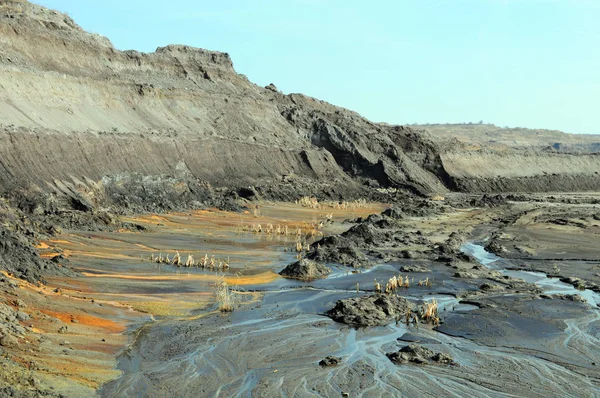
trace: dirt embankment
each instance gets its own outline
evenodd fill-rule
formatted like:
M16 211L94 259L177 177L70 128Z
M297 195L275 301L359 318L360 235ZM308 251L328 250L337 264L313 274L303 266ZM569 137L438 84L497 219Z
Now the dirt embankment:
M219 187L276 186L291 176L308 180L326 193L329 187L341 187L342 193L358 192L366 180L372 185L396 186L422 193L446 190L434 173L440 166L435 147L429 140L407 128L386 126L371 123L353 112L298 94L284 95L271 86L267 88L256 86L235 71L229 55L181 45L166 46L148 54L115 50L107 39L83 31L67 16L24 2L2 2L0 17L0 111L3 117L0 133L0 188L5 190L15 185L32 184L48 189L47 184L55 188L62 183L72 183L86 187L132 175L175 177L186 171L188 180L200 180Z
M457 190L468 192L544 192L552 191L563 192L597 191L600 187L600 154L569 154L529 150L494 151L488 149L445 153L441 156L444 166Z
M426 131L371 122L352 112L300 94L283 95L275 86L259 87L235 71L229 54L178 45L163 46L152 53L116 50L107 38L85 32L69 17L22 0L0 2L0 178L0 191L6 195L20 188L79 200L92 209L109 208L119 211L165 211L206 205L227 206L228 199L248 194L247 187L264 198L292 200L306 194L334 198L369 195L376 187L393 188L419 194L442 194L448 190L479 191L507 191L588 190L600 188L597 172L600 167L597 157L536 152L534 157L510 148L486 151L476 148L463 157L466 143L457 146L434 140Z

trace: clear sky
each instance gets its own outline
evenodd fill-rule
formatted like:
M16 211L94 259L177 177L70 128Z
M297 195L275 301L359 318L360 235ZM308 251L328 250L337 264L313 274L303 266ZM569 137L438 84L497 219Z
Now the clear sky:
M134 49L147 52L168 44L185 44L229 53L238 72L260 85L275 84L284 93L299 92L357 111L372 120L398 124L485 121L502 126L558 129L573 133L600 133L600 0L220 0L175 0L163 1L141 0L34 0L39 4L68 13L85 29L108 37L119 50Z

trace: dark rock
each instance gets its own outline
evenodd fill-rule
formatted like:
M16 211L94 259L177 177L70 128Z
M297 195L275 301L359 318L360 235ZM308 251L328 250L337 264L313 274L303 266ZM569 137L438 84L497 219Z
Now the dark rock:
M325 277L333 271L329 267L314 261L307 259L302 259L298 261L289 265L283 270L279 274L286 277L303 280L312 280L320 278Z
M34 283L42 279L42 270L46 269L49 271L57 271L55 265L41 258L33 246L34 244L30 237L16 230L11 230L0 224L0 269L3 269L19 278L25 279L30 282Z
M396 221L396 220L386 216L382 216L381 219L377 221L372 223L376 227L381 229L385 229L396 228L398 225Z
M503 246L494 239L493 239L485 246L485 250L491 253L493 253L499 256L505 255L510 252Z
M459 271L454 274L453 277L457 278L468 279L474 279L478 277L476 274L469 272L463 271Z
M308 254L308 258L315 261L323 263L336 263L349 266L356 268L365 267L370 265L368 258L360 251L355 243L345 237L333 235L335 236L326 237L313 244L313 250Z
M56 264L63 263L69 260L64 256L65 255L60 254L53 257L49 260Z
M430 269L427 268L423 266L417 265L406 265L401 267L400 266L400 271L403 272L410 272L421 273L430 272Z
M276 86L272 83L271 83L265 87L266 89L274 92L278 92L278 90Z
M575 277L565 277L560 279L560 281L574 286L576 288L581 289L585 289L586 283L583 279Z
M565 300L575 302L580 302L584 303L588 301L585 298L578 294L557 294L553 297L561 300Z
M368 245L372 245L376 243L381 243L384 239L385 233L381 231L368 222L364 222L359 224L352 227L347 231L340 235L350 240L354 243L360 246Z
M329 356L319 362L319 365L323 367L335 366L342 362L342 359L338 357Z
M406 313L412 310L412 306L410 302L403 297L384 295L377 295L365 296L339 300L334 307L326 313L329 317L338 322L358 326L373 326L386 325L396 321L406 315Z
M435 362L439 363L448 364L452 364L454 363L453 359L450 355L443 353L439 352L435 354L430 358L430 359Z
M257 191L255 187L249 186L251 187L243 187L238 189L237 194L242 198L253 201L258 201L263 200L261 196Z
M404 259L414 259L416 256L415 252L408 250L403 250L402 249L401 254Z
M417 344L411 344L402 348L396 352L386 354L387 357L393 362L397 364L405 364L410 362L418 364L454 364L453 358L450 355L442 353L435 353L430 349L421 346Z
M496 284L486 283L482 283L484 284L480 285L480 290L487 292L492 292L503 291L504 289L504 287Z
M396 220L399 220L404 218L404 216L403 211L396 207L392 207L387 209L383 212L381 214Z

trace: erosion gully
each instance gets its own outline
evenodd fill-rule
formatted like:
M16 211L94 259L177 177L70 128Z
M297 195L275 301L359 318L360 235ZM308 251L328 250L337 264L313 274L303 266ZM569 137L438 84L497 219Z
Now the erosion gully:
M67 287L125 304L148 315L143 321L128 325L131 343L120 355L118 364L123 376L103 386L99 393L104 396L141 396L156 397L174 394L182 396L339 396L343 393L361 397L386 396L600 396L596 364L599 360L600 296L592 291L577 291L571 286L540 273L505 270L507 261L485 251L482 245L474 242L464 245L463 250L485 266L538 285L548 293L581 294L588 306L564 320L564 328L542 336L535 334L536 328L545 322L544 314L532 316L527 325L516 325L529 333L513 336L506 335L492 344L474 334L396 323L384 327L356 328L336 323L323 315L339 299L372 293L374 279L383 280L398 274L401 262L379 264L361 273L352 273L343 267L331 265L334 271L330 278L309 282L280 278L276 273L294 260L293 238L267 236L243 231L245 225L285 224L292 228L315 222L330 213L335 223L323 230L325 234L339 233L351 226L343 220L383 211L384 205L372 205L351 209L309 209L292 205L272 204L241 214L210 210L160 216L148 215L128 219L150 229L146 232L70 232L48 243L47 256L54 255L57 246L85 276L56 282ZM401 294L416 302L438 300L442 323L453 320L475 324L490 315L476 306L462 303L458 293L463 285L452 281L450 272L432 268L433 287L412 287ZM413 342L453 355L457 366L396 366L384 354ZM221 272L180 268L148 262L151 254L174 254L177 249L184 257L191 253L198 259L206 254L229 259L231 269ZM218 278L223 278L239 292L240 304L234 313L222 314L215 309L213 290ZM328 355L342 357L342 364L322 369L317 363ZM519 322L507 316L490 321L501 323Z

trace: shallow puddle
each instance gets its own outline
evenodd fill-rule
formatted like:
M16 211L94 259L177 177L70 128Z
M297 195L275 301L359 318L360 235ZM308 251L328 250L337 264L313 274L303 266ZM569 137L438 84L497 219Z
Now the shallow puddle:
M552 278L543 273L539 272L511 270L504 269L503 263L505 266L509 261L485 250L484 246L474 243L468 243L463 246L462 250L466 253L474 256L480 263L500 272L501 274L521 279L527 282L536 284L544 289L545 293L550 294L567 294L572 295L577 294L584 298L588 303L594 307L600 306L600 294L588 289L577 289L573 286L567 283L561 282L559 278Z

